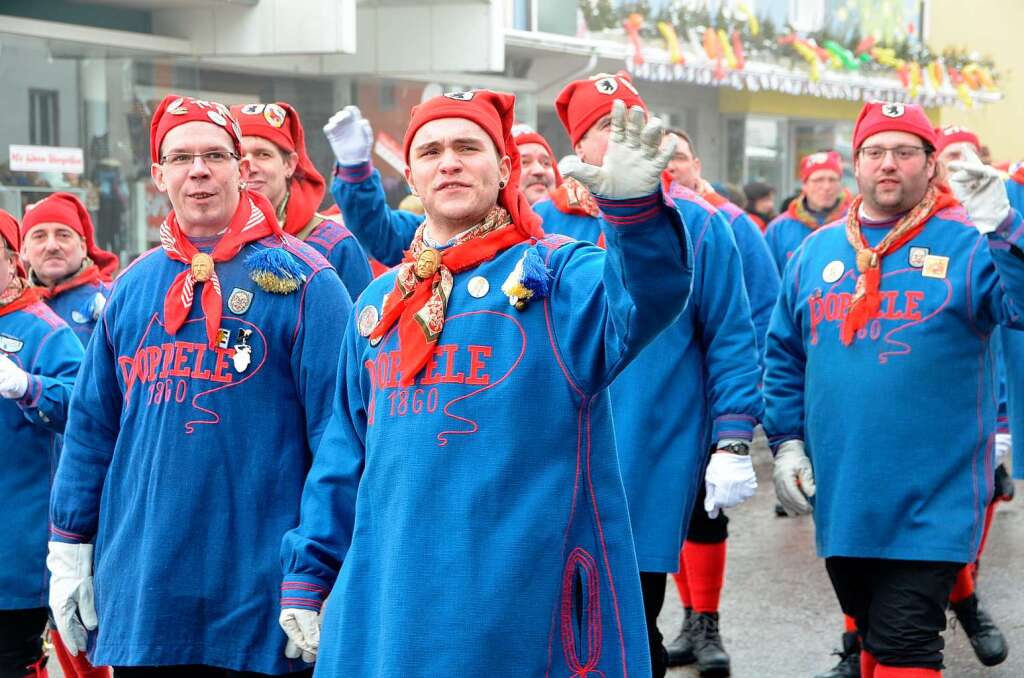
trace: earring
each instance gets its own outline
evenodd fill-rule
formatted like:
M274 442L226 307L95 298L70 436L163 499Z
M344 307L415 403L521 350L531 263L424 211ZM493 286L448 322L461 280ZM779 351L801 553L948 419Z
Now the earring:
M505 188L506 186L506 182L503 180L499 180L499 190L501 190Z
M247 189L247 182L242 180L239 184L239 191L243 191Z

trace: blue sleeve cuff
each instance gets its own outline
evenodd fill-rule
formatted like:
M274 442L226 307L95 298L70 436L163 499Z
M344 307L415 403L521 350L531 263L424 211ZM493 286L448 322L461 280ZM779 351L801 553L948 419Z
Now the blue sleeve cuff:
M43 389L42 380L36 375L28 374L28 384L25 394L15 402L24 410L37 407L42 394Z
M753 431L756 424L756 419L748 415L730 414L717 417L713 423L712 436L712 440L716 442L723 439L740 439L750 442L753 438Z
M297 608L308 609L319 612L327 595L327 585L317 578L308 575L288 574L284 579L281 585L281 594L280 603L282 609L291 608Z
M75 544L91 542L91 538L85 535L83 535L59 528L55 525L51 523L50 528L50 541Z
M373 169L373 165L371 161L368 161L354 165L343 165L337 162L335 166L334 176L347 183L360 183L369 179L372 175Z
M771 452L774 457L778 450L778 447L783 443L790 440L803 440L803 436L796 434L778 434L780 435L768 436L768 441Z
M660 212L663 205L669 205L660 190L645 197L621 200L613 200L594 195L594 198L600 210L605 221L610 225L620 228L644 223L656 217Z

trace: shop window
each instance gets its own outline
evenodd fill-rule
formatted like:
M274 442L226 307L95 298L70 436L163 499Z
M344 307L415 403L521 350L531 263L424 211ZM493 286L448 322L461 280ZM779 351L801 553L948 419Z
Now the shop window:
M30 111L29 128L29 137L31 145L54 146L59 146L59 95L58 90L29 89L29 107Z

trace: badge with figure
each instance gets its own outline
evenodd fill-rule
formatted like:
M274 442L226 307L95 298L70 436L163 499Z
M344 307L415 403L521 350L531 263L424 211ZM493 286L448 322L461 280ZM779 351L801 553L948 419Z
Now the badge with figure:
M840 260L833 260L823 268L822 279L825 283L835 283L842 277L845 272L845 264Z
M5 334L0 334L0 351L10 354L16 353L23 349L24 344L22 340Z
M253 298L253 292L237 287L233 289L228 301L228 308L233 314L240 315L246 313L250 308Z
M930 252L928 247L910 247L908 261L910 267L917 268L922 268L928 255Z
M378 324L379 318L379 314L377 308L372 304L365 307L360 313L358 317L358 330L360 335L364 337L369 337Z
M253 331L246 329L239 329L237 332L238 342L233 346L234 352L232 356L233 368L239 373L244 372L250 364L251 360L251 352L252 348L248 341Z
M928 278L945 279L948 271L949 257L928 254L924 259L922 269L922 276Z

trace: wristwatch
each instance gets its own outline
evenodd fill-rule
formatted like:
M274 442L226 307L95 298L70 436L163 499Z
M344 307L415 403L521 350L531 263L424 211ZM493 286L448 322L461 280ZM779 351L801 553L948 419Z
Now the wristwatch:
M728 444L717 447L716 452L724 451L738 455L745 456L749 455L750 447L746 442L733 442Z

